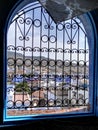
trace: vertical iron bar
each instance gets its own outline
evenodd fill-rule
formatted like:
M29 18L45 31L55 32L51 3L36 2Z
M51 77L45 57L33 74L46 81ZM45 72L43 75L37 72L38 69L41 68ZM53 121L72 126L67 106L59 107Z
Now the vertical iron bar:
M49 60L50 62L49 56L49 52L50 48L49 43L50 31L50 16L48 14L48 24L47 22L48 26L48 65L47 70L48 68L47 72L47 76L48 74L47 79L48 79L47 82L47 97L48 97L49 85ZM49 105L47 103L47 109L49 109ZM48 98L48 103L49 103L49 99Z
M34 22L33 24L34 18L34 8L32 11L32 65L31 69L32 67L31 76L28 76L32 78L34 74L33 69L34 68L33 61L33 51L34 47L33 49L34 39L34 24L33 26ZM30 98L31 102L30 100L31 104L31 108L33 107L32 103L33 103L32 95L33 85L32 87L33 83L33 80L31 80L31 93ZM31 109L31 110L32 110L33 109Z
M55 106L56 108L57 100L57 95L56 95L58 90L56 84L56 77L57 73L56 75L57 67L56 65L57 61L57 33L58 35L57 30L57 23L56 25L56 37L55 50L55 56L54 60L55 64L54 63L55 67L55 75L54 73L55 84L54 91L55 89L54 95L55 93L54 97L55 95Z
M72 43L73 45L72 41L73 43L72 38L72 18L71 20L71 24L70 22L71 28L70 41L70 73L69 71L70 77L69 75L70 79L70 83L69 96L69 102L70 100L69 104L71 105L71 80L72 76L71 75L72 63ZM69 107L70 107L70 106L69 105Z
M16 61L17 59L16 54L16 50L17 46L16 48L17 44L17 19L15 22L15 57L14 62L15 60L14 65L14 72L16 76ZM14 92L14 108L15 106L15 99L16 95L15 97L16 92ZM14 78L15 80L14 84L16 88L16 77Z
M25 59L25 38L26 40L25 32L26 27L25 29L26 26L25 23L26 21L25 22L26 19L26 15L24 11L24 25L23 29L24 27L23 31L24 29L23 34L23 49L24 47L23 52L23 75L24 75L25 65L25 61L24 63ZM25 84L24 80L24 76L23 78L23 86L22 90L23 92L22 101L24 105L24 95L25 93L23 89L24 89L24 82Z
M79 106L79 102L78 101L79 101L78 96L79 83L79 77L80 79L79 74L79 46L80 42L79 44L80 38L80 34L79 25L78 27L78 37L77 50L78 51L77 53L77 102L76 105L78 102L78 106ZM76 24L77 24L77 23L76 22Z
M41 72L42 74L42 69L41 71L42 67L42 62L41 53L42 45L42 41L40 40L40 70L39 79L41 79L41 75L42 75ZM41 39L42 33L42 14L43 8L41 6L40 19L41 23L40 30L40 37ZM41 80L39 82L39 86L41 89L41 91L43 91L41 87L42 87L41 84ZM39 101L41 105L40 98L40 89L39 91Z
M85 99L85 90L86 92L85 88L86 86L85 85L87 85L86 80L85 82L86 78L86 72L87 74L86 69L86 48L87 50L86 43L86 35L83 37L85 37L84 40L85 38L84 49L84 53L85 51L84 55L84 101ZM84 106L85 106L85 105L84 104Z
M65 34L64 23L66 22L63 22L63 54L62 67L62 73L63 77L62 75L63 81L62 79L63 83L64 83L65 79L64 81L65 75L64 77L65 73L64 75L65 72L64 69L65 71L64 67L65 68L64 64L64 60L65 54L64 55L65 45ZM64 84L62 84L62 108L63 106L63 100L65 93L65 87L63 86Z

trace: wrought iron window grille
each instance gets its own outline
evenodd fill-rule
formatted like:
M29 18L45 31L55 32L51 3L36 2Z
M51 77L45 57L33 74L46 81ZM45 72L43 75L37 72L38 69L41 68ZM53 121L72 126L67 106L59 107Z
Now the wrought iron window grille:
M90 86L89 81L89 51L88 40L86 32L80 19L76 17L67 21L56 24L54 22L44 8L37 2L36 2L18 12L17 15L13 19L11 23L8 31L7 42L7 77L6 98L7 102L6 103L6 108L8 116L18 115L21 110L26 110L27 114L29 114L27 110L31 110L33 114L38 114L38 110L44 110L43 114L47 114L49 109L54 111L50 111L50 114L54 112L59 109L63 112L81 111L81 108L83 112L88 112L88 108L90 104L89 101L89 90ZM12 112L15 111L15 113Z

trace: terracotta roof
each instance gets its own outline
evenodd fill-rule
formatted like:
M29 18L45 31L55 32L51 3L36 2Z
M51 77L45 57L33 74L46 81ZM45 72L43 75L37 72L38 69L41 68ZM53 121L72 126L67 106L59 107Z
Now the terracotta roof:
M27 100L30 100L29 97L30 96L26 94L22 95L24 94L16 94L14 95L12 100L15 101L21 100L21 101L25 100L23 101ZM32 97L40 98L44 98L44 91L40 90L38 91L36 91L32 93Z
M13 101L14 100L15 101L19 100L23 101L23 99L26 100L28 99L29 101L29 96L28 98L27 94L22 95L24 94L15 94L14 97Z
M44 98L44 91L40 90L38 91L36 91L32 93L32 97L43 98Z

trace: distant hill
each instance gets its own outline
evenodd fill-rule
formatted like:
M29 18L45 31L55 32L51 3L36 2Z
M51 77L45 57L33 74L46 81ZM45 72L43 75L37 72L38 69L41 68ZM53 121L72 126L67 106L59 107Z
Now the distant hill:
M41 56L32 56L34 57L30 56L25 56L25 59L29 59L33 60L31 59L35 60L35 59L40 61L41 60L52 60L54 59L49 59L43 56L39 57ZM70 66L67 67L64 68L66 68L66 72L69 73L70 72L70 68L71 66L71 72L76 73L77 73L77 65L74 63L73 66L68 65ZM7 51L7 58L11 58L15 59L15 52L9 51ZM19 58L23 59L23 54L19 53L16 53L16 59ZM83 68L86 66L81 67L82 65L81 63L80 68L78 68L78 70L81 74L81 71L83 74L85 69ZM61 69L62 69L63 66L59 65L61 63L58 63L58 70ZM89 70L89 66L87 66L86 68L86 72L87 74ZM50 68L55 69L55 65ZM11 59L9 62L13 62ZM67 64L67 63L68 62L64 63ZM74 67L75 65L76 67ZM62 70L60 70L60 71L61 71Z
M7 51L7 58L16 58L14 57L23 59L23 54L19 53L14 54L16 53L15 52L9 51ZM33 59L31 58L35 59L40 60L40 56L32 56L34 57L30 56L25 56L25 59ZM41 55L41 60L46 59L47 61L47 58L46 58L42 56Z
M15 58L15 53L11 51L7 51L7 58ZM16 53L16 58L22 58L24 56L20 53Z

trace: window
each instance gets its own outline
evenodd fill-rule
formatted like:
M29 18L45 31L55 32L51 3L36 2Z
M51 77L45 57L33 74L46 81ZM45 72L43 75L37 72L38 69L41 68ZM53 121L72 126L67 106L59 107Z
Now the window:
M50 118L54 116L54 118L62 116L69 117L67 116L85 115L90 115L94 114L94 58L94 40L92 36L94 35L93 29L89 14L87 14L56 24L54 22L45 9L41 6L39 2L35 1L27 5L18 11L10 22L7 34L7 41L6 54L7 58L6 71L6 79L5 94L4 92L5 97L4 120L7 121L14 120L27 119L46 118L44 117Z

